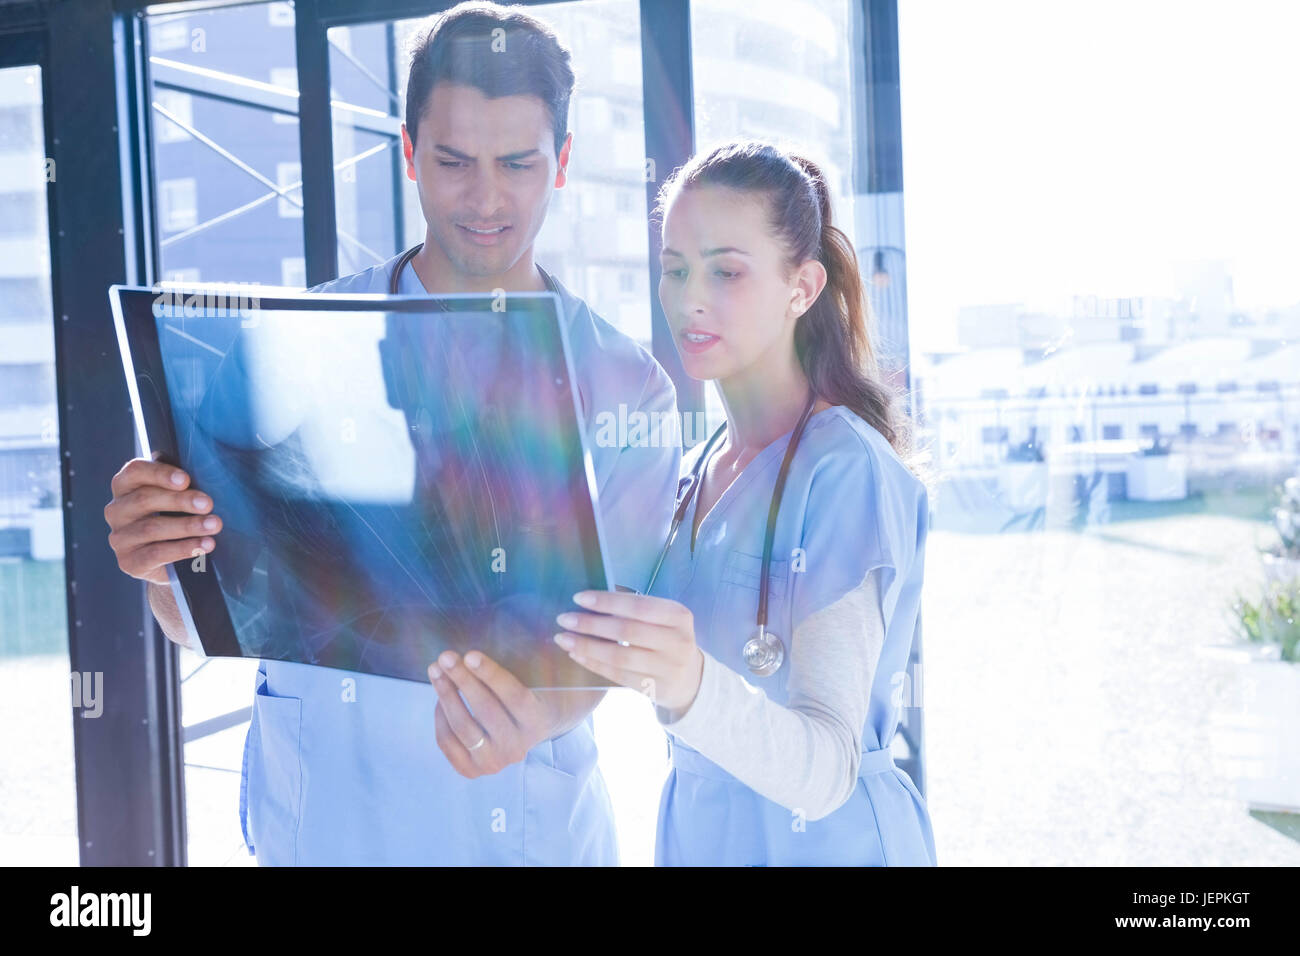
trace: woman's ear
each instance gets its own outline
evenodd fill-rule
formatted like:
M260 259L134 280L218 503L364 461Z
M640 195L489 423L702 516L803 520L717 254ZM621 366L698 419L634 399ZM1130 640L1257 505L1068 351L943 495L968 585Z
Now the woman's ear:
M827 282L827 273L824 265L818 260L809 260L801 265L794 273L789 312L792 318L797 318L810 309L822 292Z

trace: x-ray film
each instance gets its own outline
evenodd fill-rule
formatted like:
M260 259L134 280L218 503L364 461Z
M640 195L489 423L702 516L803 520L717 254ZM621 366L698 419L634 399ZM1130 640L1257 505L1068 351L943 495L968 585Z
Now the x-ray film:
M557 613L571 608L573 592L608 587L592 468L584 440L569 350L554 294L440 297L288 294L249 296L247 288L114 288L110 294L142 452L187 470L194 488L209 494L223 523L214 551L169 565L172 588L190 631L207 656L254 657L318 665L424 682L428 666L443 649L481 649L534 688L603 687L609 683L573 663L552 641Z

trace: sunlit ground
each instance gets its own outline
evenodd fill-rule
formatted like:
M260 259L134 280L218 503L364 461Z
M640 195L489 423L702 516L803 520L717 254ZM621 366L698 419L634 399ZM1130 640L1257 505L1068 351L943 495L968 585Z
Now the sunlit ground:
M1200 650L1230 640L1224 608L1236 591L1251 593L1263 580L1256 546L1269 540L1262 518L1264 499L1239 496L1169 505L1119 505L1076 526L1027 531L947 530L941 520L929 538L924 616L925 663L919 690L926 710L928 794L940 864L1298 865L1300 845L1249 816L1235 792L1231 769L1210 745L1214 716L1240 710L1242 683L1237 664ZM75 863L76 851L66 657L0 658L0 721L6 732L0 780L0 863ZM665 743L644 699L632 692L611 693L596 714L602 766L618 817L623 863L652 863L655 816L666 765ZM241 842L237 785L246 722L186 746L190 861L202 865L251 865ZM186 724L252 704L252 663L214 661L195 673L196 661L187 654L182 662Z
M1243 682L1235 663L1206 654L1200 649L1231 640L1224 608L1237 590L1253 594L1264 580L1256 545L1270 540L1262 521L1195 511L1199 508L1259 514L1263 500L1238 497L1181 504L1124 505L1111 509L1110 522L1069 530L998 534L932 533L927 556L923 701L926 708L929 798L940 864L1213 865L1300 864L1300 845L1252 818L1235 794L1227 763L1210 746L1212 715L1238 712Z

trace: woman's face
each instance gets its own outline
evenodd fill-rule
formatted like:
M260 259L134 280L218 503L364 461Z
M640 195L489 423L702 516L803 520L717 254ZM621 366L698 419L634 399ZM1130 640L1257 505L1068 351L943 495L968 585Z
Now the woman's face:
M793 330L803 296L794 279L786 279L785 250L770 230L765 197L724 187L700 186L680 189L665 210L659 296L687 375L700 380L725 379L787 357L781 353L793 351Z

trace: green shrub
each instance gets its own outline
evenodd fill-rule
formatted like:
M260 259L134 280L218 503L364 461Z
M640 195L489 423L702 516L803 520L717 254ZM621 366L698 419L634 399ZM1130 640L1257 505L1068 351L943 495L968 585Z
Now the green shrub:
M1282 661L1300 662L1300 577L1287 583L1274 583L1257 603L1238 597L1232 604L1233 619L1238 636L1249 643L1280 646Z
M1273 552L1285 558L1300 559L1300 477L1291 477L1284 482L1281 492L1279 506L1273 510L1274 525L1281 540L1281 550Z

